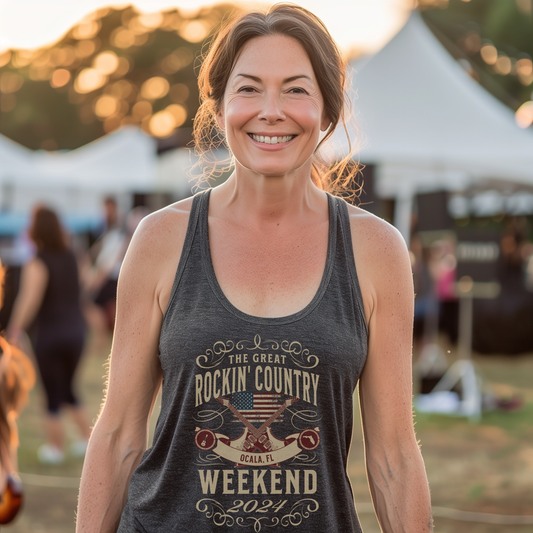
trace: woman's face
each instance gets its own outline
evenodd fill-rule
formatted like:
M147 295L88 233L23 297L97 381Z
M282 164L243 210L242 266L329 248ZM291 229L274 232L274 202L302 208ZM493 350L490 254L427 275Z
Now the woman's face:
M323 99L309 58L300 43L294 39L280 35L257 37L246 43L228 80L222 107L217 115L218 124L226 132L226 138L238 164L256 174L267 176L283 176L304 166L310 159L319 141L320 131L328 128L330 122L325 115Z

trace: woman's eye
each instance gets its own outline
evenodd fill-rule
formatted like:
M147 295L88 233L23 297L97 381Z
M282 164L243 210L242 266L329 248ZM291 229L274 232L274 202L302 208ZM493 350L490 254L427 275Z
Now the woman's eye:
M292 88L288 91L295 94L307 94L307 90L306 92L304 89L296 87L297 88Z
M252 87L246 86L248 87L243 87L239 88L238 92L245 92L249 93L254 92L257 90L253 87Z

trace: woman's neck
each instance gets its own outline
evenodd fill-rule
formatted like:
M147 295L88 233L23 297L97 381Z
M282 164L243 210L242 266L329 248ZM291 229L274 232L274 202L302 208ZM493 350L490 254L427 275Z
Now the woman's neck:
M232 218L237 222L245 223L249 225L279 224L281 220L289 220L322 211L327 204L325 193L319 189L312 181L310 173L311 168L300 169L290 174L278 177L268 176L263 176L253 173L237 164L235 171L226 182L214 190L212 196L218 209L226 211L230 209Z

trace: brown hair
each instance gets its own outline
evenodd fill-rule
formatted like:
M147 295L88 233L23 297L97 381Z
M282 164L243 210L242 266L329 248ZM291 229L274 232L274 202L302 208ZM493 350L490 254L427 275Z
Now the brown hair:
M306 52L311 62L324 102L325 113L331 123L325 135L315 150L312 175L314 181L320 188L333 192L341 192L345 196L357 196L352 184L361 167L354 163L352 146L346 127L345 109L349 102L346 96L347 81L346 64L339 49L322 21L311 12L297 5L281 3L275 5L266 13L254 12L242 15L224 26L212 42L200 69L198 82L201 103L194 121L194 131L195 151L206 171L207 179L219 177L221 172L211 150L225 144L224 132L217 126L216 115L220 109L229 77L243 47L251 39L262 36L281 35L290 37L298 41ZM319 156L318 149L333 133L341 121L348 136L349 154L340 161L330 166Z
M67 249L67 244L65 235L57 214L51 208L40 205L35 207L29 231L29 236L35 243L40 250L53 251L63 251Z
M29 392L35 383L35 372L32 364L28 357L19 349L9 344L4 338L0 336L0 462L4 465L11 463L11 452L18 444L18 436L15 421L18 415L28 400ZM0 301L2 301L4 270L0 264Z

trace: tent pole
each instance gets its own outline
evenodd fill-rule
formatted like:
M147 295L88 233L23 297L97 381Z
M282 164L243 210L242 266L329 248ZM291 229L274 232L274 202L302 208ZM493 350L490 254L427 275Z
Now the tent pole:
M408 247L410 243L411 225L412 209L413 205L414 191L412 187L408 185L404 185L397 193L394 214L394 225L401 233Z

